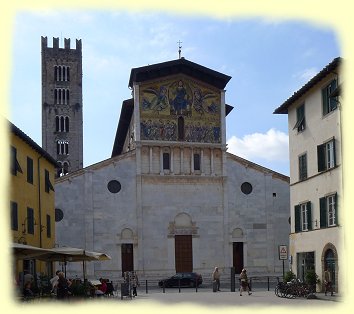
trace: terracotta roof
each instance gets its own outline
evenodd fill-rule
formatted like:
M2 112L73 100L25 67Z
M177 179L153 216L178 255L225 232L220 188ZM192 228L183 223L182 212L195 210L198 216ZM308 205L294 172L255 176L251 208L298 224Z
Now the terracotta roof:
M41 147L26 134L16 126L12 123L9 120L10 130L10 131L21 139L25 142L41 155L44 157L51 163L56 167L58 167L59 166L56 160L45 150Z
M335 70L341 63L343 58L337 57L329 64L325 67L316 75L302 87L297 91L272 113L277 114L287 114L289 106L291 105L306 93L316 84L319 82L329 74Z

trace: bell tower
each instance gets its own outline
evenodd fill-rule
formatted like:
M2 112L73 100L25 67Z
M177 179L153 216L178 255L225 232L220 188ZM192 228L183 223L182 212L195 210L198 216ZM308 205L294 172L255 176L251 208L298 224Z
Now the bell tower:
M53 47L48 47L47 37L41 36L42 60L42 146L52 157L56 159L61 167L57 169L57 175L60 176L79 169L83 168L83 110L82 87L82 45L81 40L76 40L76 49L70 49L70 39L64 39L64 48L59 48L59 38L53 38Z

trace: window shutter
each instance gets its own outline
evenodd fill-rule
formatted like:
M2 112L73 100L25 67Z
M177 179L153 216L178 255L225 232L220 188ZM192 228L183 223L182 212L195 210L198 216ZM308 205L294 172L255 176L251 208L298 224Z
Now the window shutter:
M335 225L337 225L338 227L339 223L337 222L339 222L338 217L338 201L337 203L338 197L336 192L334 197L335 203Z
M333 149L334 163L334 168L336 165L336 149L335 144L335 140L333 137Z
M307 216L308 230L312 230L312 215L311 206L311 202L307 202L306 207L307 205Z
M328 106L327 102L328 104L327 89L325 88L323 89L322 90L322 103L323 111L323 115L326 115L328 112Z
M324 144L317 146L317 150L318 164L318 172L322 172L322 171L326 170L325 153L325 144Z
M320 199L320 227L322 228L326 228L327 226L327 201L325 197L321 198Z
M295 208L295 232L299 232L301 231L300 222L301 218L300 211L301 208L300 205L296 205Z
M337 107L337 97L330 97L329 101L330 105L330 111L332 111L336 109ZM334 79L331 83L330 86L330 93L333 93L335 90L337 86L337 80Z

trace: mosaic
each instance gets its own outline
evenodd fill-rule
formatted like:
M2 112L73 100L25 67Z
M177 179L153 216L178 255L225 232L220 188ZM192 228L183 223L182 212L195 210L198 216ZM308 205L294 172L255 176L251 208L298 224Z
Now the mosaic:
M178 119L183 118L183 140L189 142L196 142L217 143L221 143L220 124L220 92L217 90L212 90L186 78L177 78L146 85L142 85L140 89L140 96L141 102L140 106L141 124L141 140L178 141Z

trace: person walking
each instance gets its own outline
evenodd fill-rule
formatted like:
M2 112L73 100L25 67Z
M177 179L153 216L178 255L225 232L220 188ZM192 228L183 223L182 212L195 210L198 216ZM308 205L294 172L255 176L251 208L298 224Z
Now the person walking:
M333 296L332 280L330 271L326 267L324 274L325 291L325 295L327 295L327 292L331 292L331 296Z
M214 285L215 283L215 288L214 290L214 286L213 286L213 290L214 292L219 291L220 291L220 273L217 266L216 268L215 266L214 272L213 270L212 276L213 284Z
M250 291L248 282L248 278L246 269L242 269L240 276L240 296L242 296L242 291L246 291L248 292L248 296L249 295L253 294Z
M131 281L132 287L133 297L136 297L137 295L137 287L140 286L138 278L137 273L134 271L132 275Z

